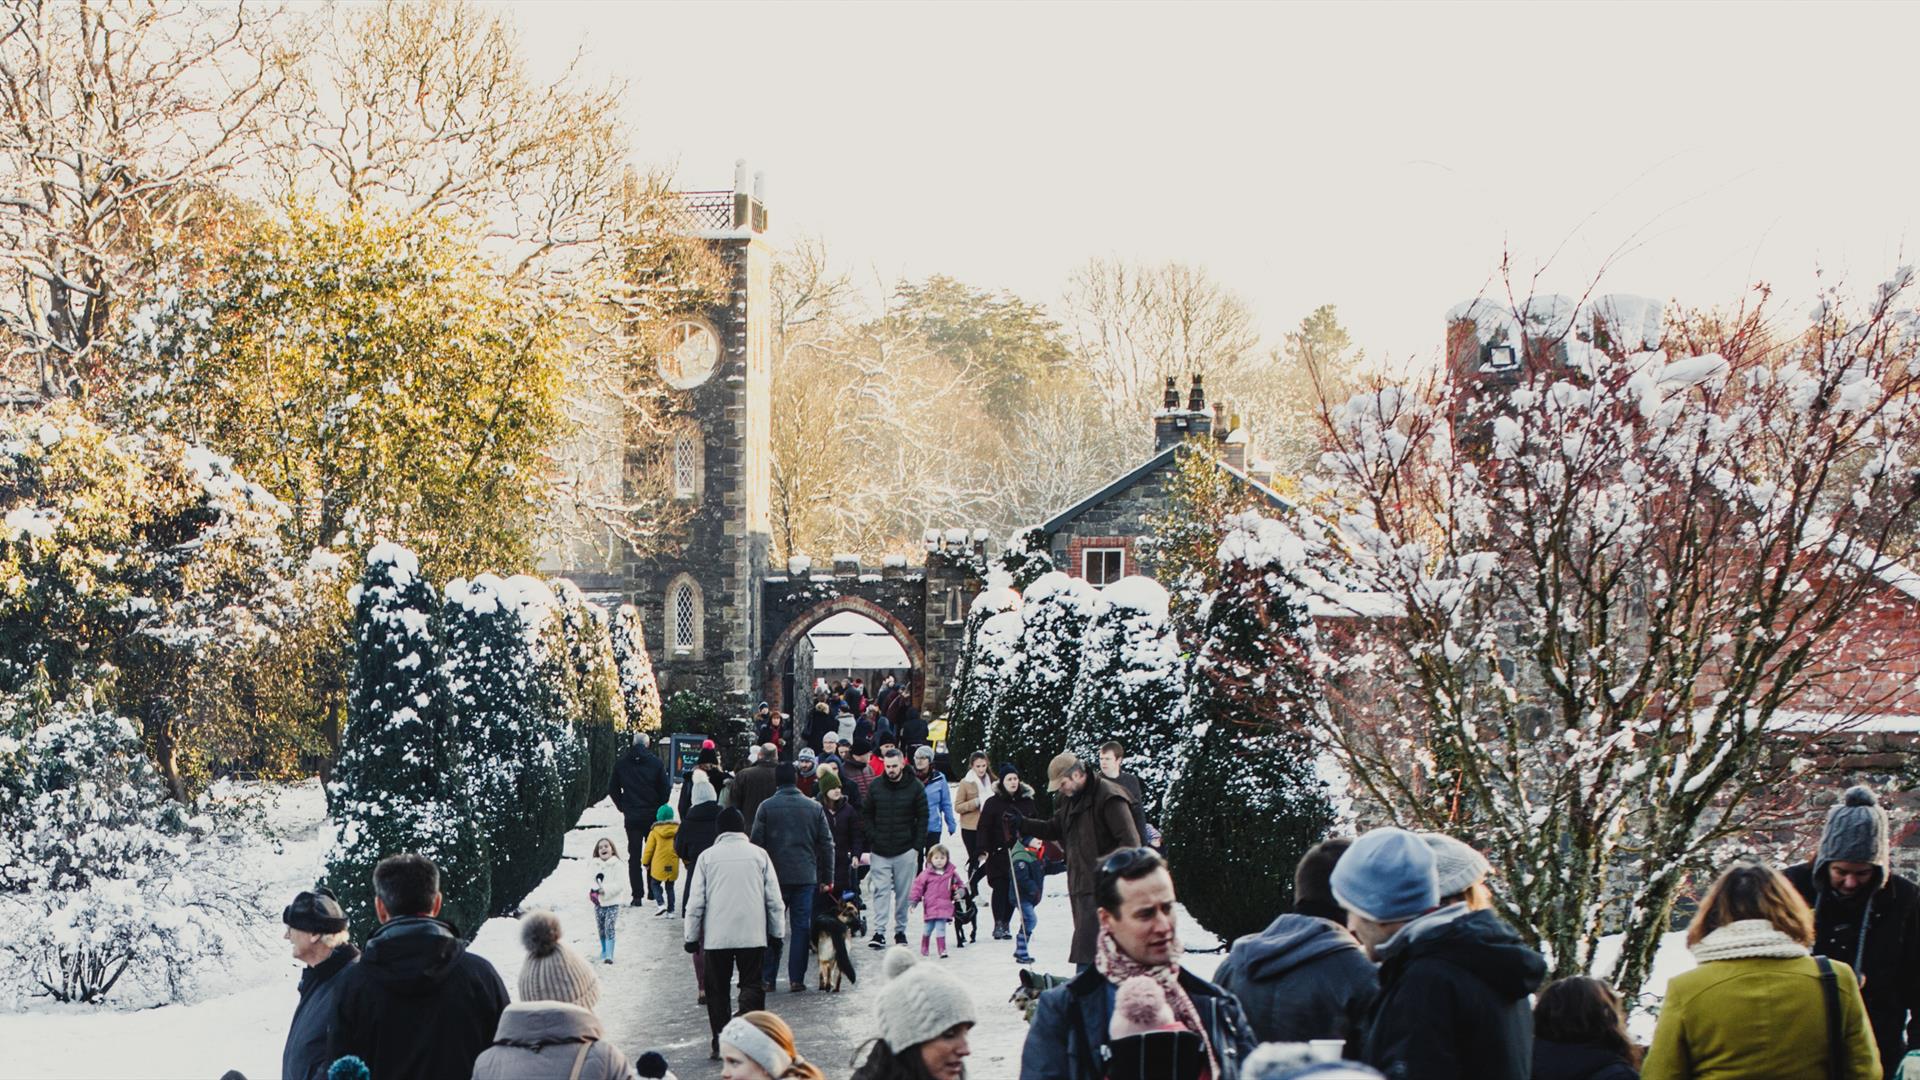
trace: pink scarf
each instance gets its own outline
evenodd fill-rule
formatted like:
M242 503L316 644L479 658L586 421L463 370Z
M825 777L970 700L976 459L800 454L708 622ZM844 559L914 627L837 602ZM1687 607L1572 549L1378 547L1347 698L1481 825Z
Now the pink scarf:
M1144 965L1128 956L1121 950L1109 931L1102 929L1097 939L1095 967L1115 987L1134 976L1146 976L1161 987L1175 1018L1183 1027L1199 1036L1208 1053L1208 1077L1220 1076L1219 1068L1204 1025L1191 998L1179 982L1181 952L1177 940L1167 963L1153 966Z

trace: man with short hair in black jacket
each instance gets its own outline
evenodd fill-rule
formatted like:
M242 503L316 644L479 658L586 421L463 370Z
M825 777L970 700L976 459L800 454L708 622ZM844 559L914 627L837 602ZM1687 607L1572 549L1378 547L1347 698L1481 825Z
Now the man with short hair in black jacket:
M437 918L442 904L437 866L421 855L404 853L381 860L374 872L375 909L382 926L368 941L362 958L339 975L333 1026L328 1043L329 1061L352 1054L365 1062L374 1077L414 1080L470 1080L476 1057L494 1041L500 1017L510 1002L506 987L490 962L469 952L455 927Z
M894 929L894 944L905 944L911 884L918 872L917 853L925 837L929 803L924 786L906 769L906 759L896 747L889 747L883 756L884 774L873 779L860 809L870 852L871 909L874 934L868 945L884 949L890 912Z
M1893 1078L1906 1054L1920 1049L1920 885L1891 870L1889 819L1874 792L1858 785L1846 792L1841 803L1831 808L1814 861L1787 868L1783 873L1813 909L1815 918L1814 953L1847 963L1861 981L1862 995L1886 1078Z
M634 734L632 745L616 761L609 787L609 798L622 813L628 844L628 865L631 906L641 906L647 898L659 899L660 883L652 879L639 855L654 824L659 807L667 802L671 794L672 780L663 762L650 749L649 736L643 732Z

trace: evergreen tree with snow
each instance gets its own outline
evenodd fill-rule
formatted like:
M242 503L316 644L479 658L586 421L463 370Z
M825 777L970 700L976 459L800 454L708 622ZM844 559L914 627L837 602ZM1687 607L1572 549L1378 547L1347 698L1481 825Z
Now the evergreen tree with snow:
M1002 708L1017 681L1020 656L1021 617L1018 608L991 613L980 625L971 654L965 704L969 718L979 724L982 744L996 761L1001 760L995 748L1004 745L1005 739Z
M662 698L645 641L644 629L638 608L631 604L622 604L615 614L610 627L611 645L618 674L620 694L625 714L624 731L654 732L660 730L662 723Z
M975 713L970 706L974 696L974 660L978 647L981 628L989 618L1004 611L1018 610L1021 600L1019 594L1011 588L1005 575L993 575L979 594L972 598L964 624L962 644L951 691L948 696L948 728L947 741L950 759L962 760L976 750L988 748L987 726L991 715Z
M1304 607L1279 569L1275 529L1261 530L1263 519L1250 513L1233 517L1220 551L1221 585L1204 606L1204 637L1194 664L1192 710L1196 731L1172 796L1164 843L1182 901L1201 923L1224 940L1263 929L1275 914L1290 909L1295 865L1308 848L1324 838L1334 821L1334 809L1316 768L1314 748L1306 732L1318 701L1306 647L1312 628Z
M615 760L623 747L620 732L627 726L609 620L603 609L588 601L579 588L565 579L555 579L548 583L558 602L558 616L568 647L568 657L582 724L580 735L587 747L590 803L604 796L609 787Z
M462 751L459 772L465 782L465 806L490 846L492 875L490 914L509 914L558 865L562 840L569 825L558 747L552 740L528 626L521 617L519 599L500 578L485 573L470 580L457 579L448 585L440 619L452 743Z
M1026 588L1019 613L1021 624L1017 680L1000 695L988 748L995 761L1012 761L1023 778L1044 777L1048 761L1066 747L1063 719L1069 715L1077 684L1085 635L1094 618L1105 606L1098 589L1084 580L1055 570L1038 578Z
M998 560L998 566L1008 574L1010 587L1023 593L1033 582L1057 570L1052 555L1049 533L1038 525L1018 531L1012 535Z
M354 614L346 732L330 790L335 835L325 874L361 941L376 928L371 875L381 858L413 852L432 858L442 871L445 917L467 934L476 931L489 909L489 853L484 835L468 827L449 735L440 654L431 626L439 605L435 591L420 574L416 554L400 545L381 543L371 548L362 580L348 594Z
M1140 778L1144 797L1144 811L1149 821L1159 823L1165 798L1177 774L1189 723L1185 713L1186 680L1185 663L1170 617L1168 591L1148 577L1130 576L1102 589L1103 606L1094 614L1081 640L1081 652L1074 690L1065 717L1065 747L1091 764L1104 741L1117 740L1127 749L1123 767Z

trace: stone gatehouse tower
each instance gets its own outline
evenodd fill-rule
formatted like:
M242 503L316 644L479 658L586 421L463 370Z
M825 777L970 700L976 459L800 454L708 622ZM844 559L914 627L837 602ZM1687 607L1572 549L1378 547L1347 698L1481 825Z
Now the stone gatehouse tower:
M725 264L730 282L723 302L698 315L683 318L670 329L673 350L662 357L654 373L676 402L669 460L675 496L693 503L693 514L679 555L626 558L623 592L642 612L648 643L664 695L689 689L718 702L741 704L759 678L761 630L761 586L771 546L770 514L771 346L769 322L771 257L760 176L749 190L745 163L739 162L732 192L689 192L682 196L688 227L710 244Z

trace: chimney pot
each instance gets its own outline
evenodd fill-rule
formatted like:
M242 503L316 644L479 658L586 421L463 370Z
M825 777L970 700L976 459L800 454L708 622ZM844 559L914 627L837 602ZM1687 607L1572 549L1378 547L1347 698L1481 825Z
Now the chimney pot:
M1179 395L1174 377L1169 375L1166 379L1163 406L1168 409L1178 409L1180 402Z
M1192 379L1187 411L1198 413L1204 411L1206 407L1206 401L1202 375L1196 372Z
M764 204L765 200L766 176L765 171L755 171L753 178L753 185L752 194L755 201Z
M746 194L748 190L747 183L747 163L745 158L737 158L735 163L734 182L733 189L735 194Z

